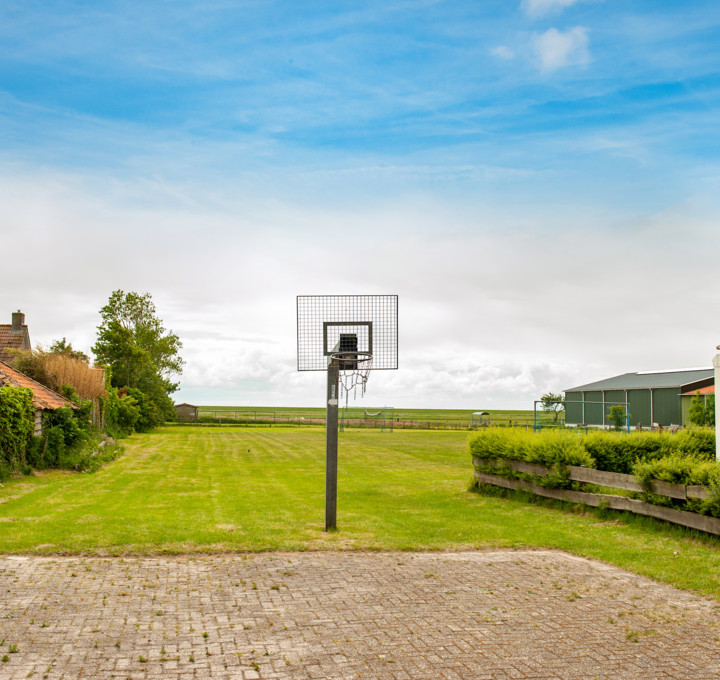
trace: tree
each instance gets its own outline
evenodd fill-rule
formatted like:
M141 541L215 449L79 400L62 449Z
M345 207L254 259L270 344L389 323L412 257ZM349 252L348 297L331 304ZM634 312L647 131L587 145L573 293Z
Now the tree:
M692 399L688 415L690 423L697 426L702 426L706 425L706 408L704 403L702 402L699 390L698 390Z
M705 402L705 425L709 427L715 427L715 417L716 413L715 404L715 394L707 394Z
M625 427L630 416L630 415L626 413L625 405L619 404L610 407L608 414L608 419L614 426L616 430L620 430L621 428Z
M98 327L97 340L92 349L98 363L108 366L111 371L111 384L115 387L137 388L151 400L164 416L172 416L172 402L168 396L178 389L179 384L171 380L182 372L183 361L179 354L182 344L178 336L164 328L162 320L158 317L151 295L116 290L111 295L107 304L100 311L102 322Z
M553 412L554 416L554 422L557 422L559 417L560 412L564 410L564 402L561 394L547 393L541 397L541 404L544 411Z
M68 342L64 336L63 338L52 343L48 351L51 354L66 356L73 359L77 360L89 365L90 359L88 355L81 351L74 349L71 343Z

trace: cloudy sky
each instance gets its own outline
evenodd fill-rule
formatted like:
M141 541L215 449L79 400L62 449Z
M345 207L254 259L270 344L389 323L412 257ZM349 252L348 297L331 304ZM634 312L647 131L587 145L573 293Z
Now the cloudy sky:
M715 0L393 0L344 1L192 0L5 0L0 6L0 322L9 323L12 310L23 309L35 345L64 337L85 351L92 346L100 310L114 289L151 293L165 325L181 336L186 367L176 401L241 405L323 405L323 375L296 371L296 294L398 294L400 314L400 369L372 374L364 404L403 407L529 408L540 395L627 371L709 366L720 340L718 262L720 247L720 4Z

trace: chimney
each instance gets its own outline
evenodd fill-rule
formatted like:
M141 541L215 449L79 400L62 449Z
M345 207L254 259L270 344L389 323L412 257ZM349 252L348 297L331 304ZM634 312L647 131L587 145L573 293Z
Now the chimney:
M12 320L11 333L16 334L22 333L22 328L25 322L25 316L19 309L18 312L12 313Z

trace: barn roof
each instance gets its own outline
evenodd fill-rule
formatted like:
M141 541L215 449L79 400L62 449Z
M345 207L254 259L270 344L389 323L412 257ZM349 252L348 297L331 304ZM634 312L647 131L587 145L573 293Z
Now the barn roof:
M28 376L0 361L0 387L10 386L13 387L22 387L30 389L33 394L32 402L34 407L43 410L54 410L63 407L77 408L75 404L67 399L32 379Z
M606 390L640 389L659 388L681 388L697 382L714 378L714 370L710 368L702 369L686 369L662 371L642 372L627 373L595 382L563 390L567 392Z

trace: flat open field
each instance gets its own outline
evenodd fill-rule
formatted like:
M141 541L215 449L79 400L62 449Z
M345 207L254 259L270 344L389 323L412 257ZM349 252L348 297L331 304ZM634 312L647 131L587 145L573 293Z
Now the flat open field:
M397 421L421 423L425 422L436 423L454 423L471 425L473 412L480 410L489 413L489 420L494 424L505 424L509 423L532 424L534 415L532 410L447 409L418 409L394 408L391 417ZM309 420L325 418L325 409L321 407L254 407L232 406L210 406L199 406L199 416L238 418L254 420L291 419L305 418ZM350 407L345 411L345 417L352 420L365 418L377 413L381 407L377 406L368 407ZM542 418L552 418L547 414L542 414Z
M403 431L353 430L340 434L338 532L324 533L324 431L319 428L269 428L173 426L126 440L126 454L95 474L50 473L14 480L0 487L0 553L87 553L100 554L340 549L401 550L448 550L530 546L554 548L607 561L645 576L720 597L720 541L696 537L654 522L625 524L615 515L608 519L468 492L472 471L465 433L452 431Z

